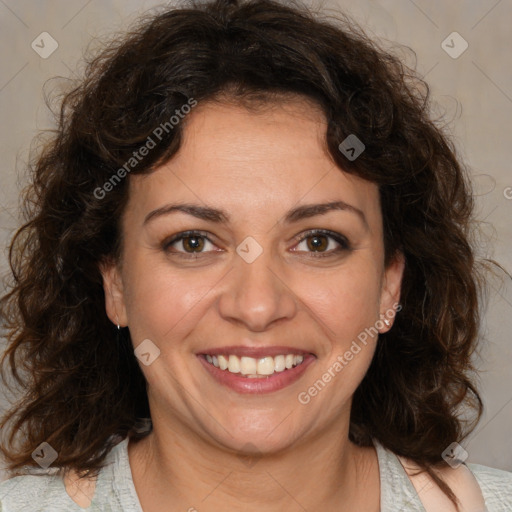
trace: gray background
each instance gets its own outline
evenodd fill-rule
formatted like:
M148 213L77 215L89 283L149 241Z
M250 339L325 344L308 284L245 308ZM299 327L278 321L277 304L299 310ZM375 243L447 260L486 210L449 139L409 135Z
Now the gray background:
M492 256L512 273L512 189L510 121L512 114L512 36L510 28L512 5L511 0L453 1L435 0L366 0L355 3L348 0L333 0L321 3L308 1L314 7L324 7L326 14L340 8L353 16L373 36L383 38L383 43L390 46L393 41L410 46L416 54L416 68L429 82L438 113L443 112L462 159L470 166L477 192L478 217L490 239L481 244L481 255ZM45 81L54 76L68 77L80 70L79 60L92 37L104 37L126 27L141 13L163 3L151 1L117 0L0 0L0 36L2 43L0 74L0 105L2 120L0 127L0 246L4 249L18 221L17 206L20 187L25 183L24 169L31 140L38 131L51 127L51 120L44 102L42 89ZM512 445L509 441L512 421L512 346L510 335L512 328L512 287L510 279L492 281L488 308L484 316L481 355L477 364L481 372L481 387L486 411L477 429L463 445L469 453L469 462L475 462L512 471ZM30 46L42 32L48 32L58 43L57 51L44 60ZM440 45L455 30L468 42L468 49L457 58L450 57ZM413 52L404 51L402 55L408 64L415 65ZM5 253L5 249L0 254L0 272L6 273ZM461 48L460 41L448 42L455 52ZM0 407L5 407L5 401L0 390Z

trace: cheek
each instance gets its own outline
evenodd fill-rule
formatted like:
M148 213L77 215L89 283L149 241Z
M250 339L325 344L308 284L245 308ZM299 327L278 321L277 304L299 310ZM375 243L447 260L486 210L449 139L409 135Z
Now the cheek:
M320 275L315 279L297 279L297 286L301 291L301 295L308 307L318 318L326 328L332 341L339 343L345 343L379 318L380 275L374 266L355 266L341 268L336 272L331 272Z
M313 417L321 407L322 415L338 415L343 409L344 404L348 404L367 371L375 351L377 336L373 328L379 317L379 273L367 266L364 271L353 268L347 269L314 282L308 279L301 289L309 310L317 317L317 324L322 330L324 342L322 346L315 375L302 390L298 397L300 403L304 404L314 400L315 406L310 410Z
M164 342L173 346L172 340L184 337L191 328L197 321L197 316L208 301L209 291L214 287L216 280L204 272L185 270L180 272L165 265L149 265L147 260L134 258L125 266L131 270L127 278L127 308L130 330L134 344L143 339L149 338L161 347Z

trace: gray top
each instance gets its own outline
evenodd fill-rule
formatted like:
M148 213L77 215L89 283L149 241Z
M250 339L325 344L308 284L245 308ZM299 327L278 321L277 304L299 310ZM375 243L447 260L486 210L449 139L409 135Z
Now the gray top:
M110 451L106 460L108 465L101 470L98 477L95 493L90 507L83 509L71 499L67 493L61 477L55 473L58 469L31 471L30 475L16 476L0 484L0 512L79 512L85 510L89 512L143 512L133 483L127 448L129 438L125 438ZM425 512L417 493L396 455L375 442L378 457L381 485L381 512ZM512 473L474 464L467 464L468 468L473 472L482 490L488 512L512 512Z

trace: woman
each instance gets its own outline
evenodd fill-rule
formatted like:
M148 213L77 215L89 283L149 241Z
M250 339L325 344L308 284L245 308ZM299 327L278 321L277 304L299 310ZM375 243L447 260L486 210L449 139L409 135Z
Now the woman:
M334 26L300 9L262 0L250 2L218 1L161 12L91 61L84 81L64 99L58 133L37 161L27 198L29 217L11 244L14 286L2 303L10 341L4 358L24 391L23 400L3 418L3 452L13 473L34 468L0 485L1 510L188 511L254 510L401 511L417 510L506 511L512 506L512 473L464 463L463 441L483 412L470 359L476 345L480 273L468 240L472 211L471 188L449 142L428 118L428 88L401 64L344 22ZM467 423L457 413L466 406Z

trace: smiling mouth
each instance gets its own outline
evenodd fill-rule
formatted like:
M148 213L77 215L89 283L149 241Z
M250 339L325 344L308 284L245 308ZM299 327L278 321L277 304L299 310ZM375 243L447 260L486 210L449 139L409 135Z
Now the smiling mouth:
M237 374L242 377L259 379L271 377L272 375L288 371L302 364L304 360L304 356L295 354L285 354L256 358L244 356L240 357L236 355L224 355L222 354L214 355L207 354L202 356L210 364L215 367L228 373Z

